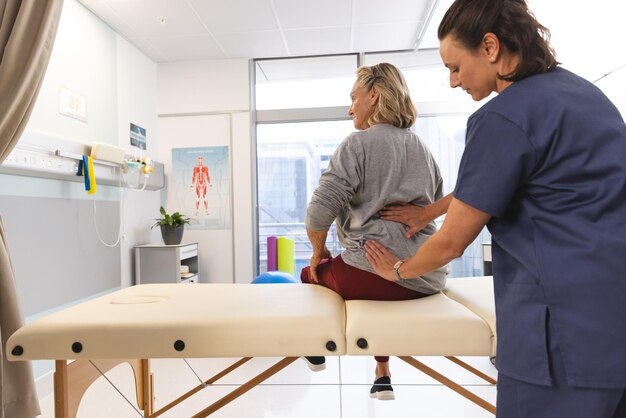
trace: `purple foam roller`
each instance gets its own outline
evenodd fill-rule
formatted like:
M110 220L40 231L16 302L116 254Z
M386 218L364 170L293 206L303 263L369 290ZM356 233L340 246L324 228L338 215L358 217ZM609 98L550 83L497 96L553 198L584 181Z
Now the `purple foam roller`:
M267 239L267 271L277 271L277 236L268 236Z

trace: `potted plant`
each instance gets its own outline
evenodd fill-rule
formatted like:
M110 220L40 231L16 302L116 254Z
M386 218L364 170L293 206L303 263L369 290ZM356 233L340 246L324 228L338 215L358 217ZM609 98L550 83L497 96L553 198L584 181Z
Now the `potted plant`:
M184 230L184 225L190 223L190 218L178 212L169 215L162 206L160 208L161 218L155 219L156 222L151 227L159 226L163 240L166 245L177 245L181 242Z

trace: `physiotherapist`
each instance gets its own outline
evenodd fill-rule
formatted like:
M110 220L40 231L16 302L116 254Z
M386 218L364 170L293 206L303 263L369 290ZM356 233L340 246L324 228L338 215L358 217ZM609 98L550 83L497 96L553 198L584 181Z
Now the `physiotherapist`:
M375 240L366 244L368 259L378 274L391 282L418 276L458 258L486 224L491 234L498 342L497 351L497 418L626 418L626 126L618 110L604 94L591 83L560 67L548 41L550 32L533 17L524 0L456 0L446 13L439 27L440 52L444 65L449 69L451 88L460 87L476 101L498 94L468 118L465 150L460 163L458 180L442 227L411 257L401 261Z

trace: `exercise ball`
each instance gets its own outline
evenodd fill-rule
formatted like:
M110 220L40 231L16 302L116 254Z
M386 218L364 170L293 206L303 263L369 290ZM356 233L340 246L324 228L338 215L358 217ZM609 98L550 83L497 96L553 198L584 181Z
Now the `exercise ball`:
M257 284L280 283L300 283L300 281L296 280L293 275L285 272L279 271L269 271L261 274L251 281L252 284Z

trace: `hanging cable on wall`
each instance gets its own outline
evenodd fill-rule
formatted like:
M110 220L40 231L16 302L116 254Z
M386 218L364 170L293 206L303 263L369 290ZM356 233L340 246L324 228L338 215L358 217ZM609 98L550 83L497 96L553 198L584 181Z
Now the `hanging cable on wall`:
M112 244L105 242L102 237L98 228L97 217L97 205L96 200L93 200L93 205L94 225L97 236L101 243L106 246L110 248L116 247L120 242L123 235L123 229L124 221L123 223L124 203L124 188L122 187L123 179L123 173L121 167L119 170L119 186L120 194L119 217L119 224L118 235L116 241Z
M124 234L124 189L128 188L133 191L140 192L145 190L148 183L149 176L153 171L153 162L149 157L144 157L139 161L127 160L119 169L118 185L120 192L120 215L119 213L120 224L116 241L111 244L105 242L100 233L97 223L97 207L96 200L93 201L94 226L99 240L104 245L110 248L116 247L120 242ZM143 186L140 188L134 188L128 183L124 177L124 174L140 174L143 178Z

